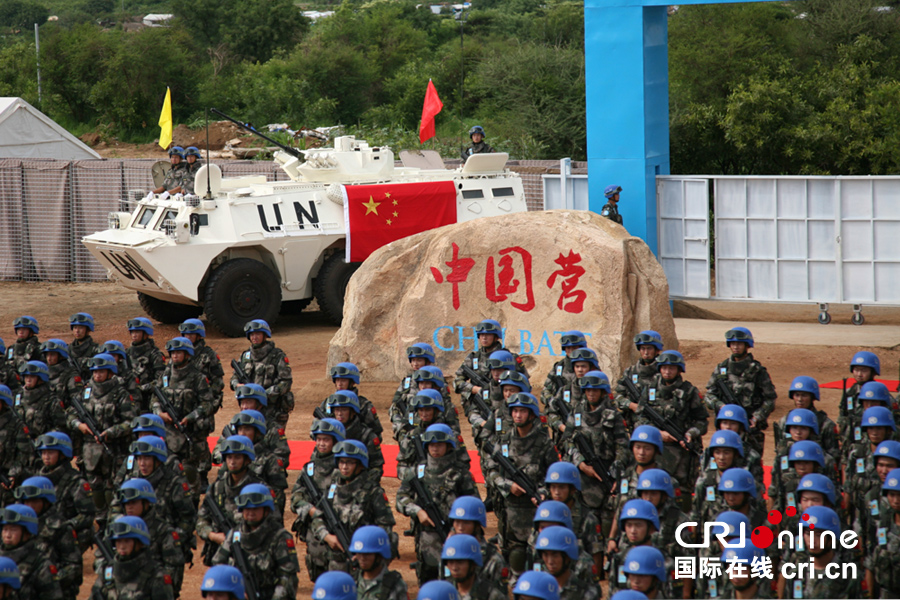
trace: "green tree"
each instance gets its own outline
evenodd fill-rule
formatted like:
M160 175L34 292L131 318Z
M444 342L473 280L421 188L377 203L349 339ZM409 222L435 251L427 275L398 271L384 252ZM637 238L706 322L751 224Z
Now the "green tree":
M4 0L0 5L0 27L9 28L16 30L24 30L31 31L35 23L40 25L46 22L49 15L48 9L41 4L30 0Z

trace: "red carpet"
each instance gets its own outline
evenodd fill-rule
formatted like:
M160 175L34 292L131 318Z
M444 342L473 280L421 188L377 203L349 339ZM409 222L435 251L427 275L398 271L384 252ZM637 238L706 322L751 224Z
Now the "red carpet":
M877 379L875 380L885 384L888 388L890 392L895 393L898 391L898 380L891 380ZM833 389L842 389L843 384L842 380L835 381L824 383L820 383L820 388ZM848 379L847 384L848 389L851 387L854 381L853 379Z

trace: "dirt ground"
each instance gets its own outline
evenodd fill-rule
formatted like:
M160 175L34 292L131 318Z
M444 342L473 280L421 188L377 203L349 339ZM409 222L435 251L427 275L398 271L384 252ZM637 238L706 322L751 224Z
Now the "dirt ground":
M9 342L14 336L11 323L18 315L29 314L37 318L41 326L40 339L55 337L71 340L67 324L69 315L80 310L92 313L98 326L93 338L99 342L111 339L127 340L126 320L143 314L134 294L111 284L36 284L2 283L0 287L0 321L7 329L0 328L0 335ZM286 429L289 439L308 440L312 408L329 393L331 386L325 375L328 343L336 330L313 306L299 315L281 318L274 329L274 340L289 356L293 370L296 409ZM803 374L816 378L820 383L848 376L848 363L853 353L864 348L779 345L761 345L754 349L754 356L766 365L779 392L783 394L793 377ZM739 306L720 304L702 307L707 310L715 310L720 318L778 321L810 322L815 319L815 306L795 311L773 304L743 304ZM686 378L702 388L717 362L727 356L724 344L682 342L681 348L687 363ZM388 432L387 411L397 382L364 382L361 387L364 394L373 401ZM246 340L226 338L212 330L207 339L226 364L247 346ZM401 558L391 566L403 574L410 586L411 597L415 597L415 576L407 566L415 560L412 539L401 537ZM204 569L196 555L194 567L186 572L183 598L199 598L198 589ZM897 377L900 346L878 351L886 378ZM871 323L900 324L900 309L879 309L872 312ZM840 390L823 390L821 407L836 417ZM303 544L297 544L301 567L299 597L309 597L312 587L303 565ZM86 553L84 565L85 582L79 598L87 598L93 581L92 558ZM176 326L157 325L155 336L160 346L177 334ZM216 431L220 430L236 411L236 405L227 401L217 417ZM792 407L785 397L779 397L772 419L778 419ZM398 486L397 479L385 478L383 482L392 506ZM396 532L401 533L408 525L407 517L397 516ZM768 444L763 462L770 465L774 457ZM543 382L545 373L532 375L536 384ZM289 471L289 484L293 485L298 472ZM469 448L473 447L470 432L464 431ZM494 530L496 521L489 515L489 527ZM293 514L286 516L286 527L293 522Z

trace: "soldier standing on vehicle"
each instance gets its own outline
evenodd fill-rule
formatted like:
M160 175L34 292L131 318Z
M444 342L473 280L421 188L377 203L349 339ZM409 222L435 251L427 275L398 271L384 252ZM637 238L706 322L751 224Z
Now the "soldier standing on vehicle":
M113 564L108 564L102 558L96 562L97 578L91 591L103 600L171 600L175 597L172 585L172 578L158 561L151 549L150 533L145 522L140 517L127 516L120 517L110 524L106 533L106 539L112 541L115 546Z
M194 186L196 175L203 163L201 159L201 155L199 149L194 146L189 146L185 151L185 158L184 175L181 187L184 194L190 194L194 193Z
M606 187L604 191L604 195L608 202L601 209L601 215L623 226L623 217L619 214L617 205L619 201L622 188L621 186L613 184Z
M46 600L64 600L58 577L56 566L52 564L50 556L37 549L39 523L36 512L31 508L22 504L12 504L0 510L0 525L2 525L2 544L0 544L0 556L12 559L17 565L21 575L21 586L16 597Z
M21 370L22 366L29 361L40 361L41 357L40 342L37 336L39 332L39 326L37 320L33 317L25 315L15 319L14 326L16 341L6 350L6 361L12 364L17 372Z
M469 148L464 149L461 156L463 161L467 161L468 157L474 154L489 153L494 152L493 148L486 143L485 138L485 130L479 125L475 125L469 131L469 135L472 143Z
M271 329L266 321L258 319L247 323L243 329L252 346L242 354L239 361L240 372L235 372L231 379L231 389L235 390L241 383L256 383L263 387L267 396L267 409L263 411L268 420L274 420L281 427L285 426L294 407L294 397L291 391L292 375L288 359L283 351L276 347L272 339Z
M562 387L576 379L570 356L575 350L587 347L586 337L581 331L571 330L562 334L560 344L564 357L555 363L546 377L541 394L541 401L546 411L551 400Z
M72 358L80 375L83 377L88 373L90 360L94 356L102 351L99 345L93 341L91 334L95 328L94 318L89 314L84 312L78 312L69 317L69 325L74 339L68 346L68 353Z
M184 151L182 147L178 146L173 146L168 152L171 166L166 172L164 181L162 186L152 190L151 194L160 194L165 193L170 194L174 194L182 192L184 180L187 170L183 161L184 157Z
M508 600L508 590L505 581L490 578L482 568L483 560L481 549L478 540L467 534L456 534L447 539L443 546L441 557L444 565L449 572L449 579L457 590L460 600Z
M153 326L149 319L141 317L129 320L127 324L132 343L126 352L131 364L132 375L137 379L137 384L141 394L141 399L135 398L135 401L140 403L140 413L148 412L151 404L152 390L160 373L164 370L166 366L163 354L156 346L152 337L154 332Z
M382 528L375 526L362 526L354 532L351 542L351 551L359 567L359 571L356 576L357 597L361 600L408 600L408 593L407 586L400 573L389 569L389 564L392 557L390 539Z
M630 433L634 426L634 415L639 409L637 402L644 388L648 386L658 372L655 359L663 350L663 344L661 336L658 332L651 330L645 330L634 336L634 344L640 355L638 362L626 369L617 384L615 401L625 420L627 429ZM636 389L638 395L637 399L630 397L625 379L629 379Z

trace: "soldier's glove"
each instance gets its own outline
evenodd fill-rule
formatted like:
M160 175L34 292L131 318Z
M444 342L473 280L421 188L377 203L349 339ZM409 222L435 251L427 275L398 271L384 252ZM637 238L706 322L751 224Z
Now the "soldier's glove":
M154 194L153 191L150 191L144 199L145 200L151 200L154 198Z
M161 200L165 200L169 198L171 196L170 195L168 191L164 191L159 197Z

